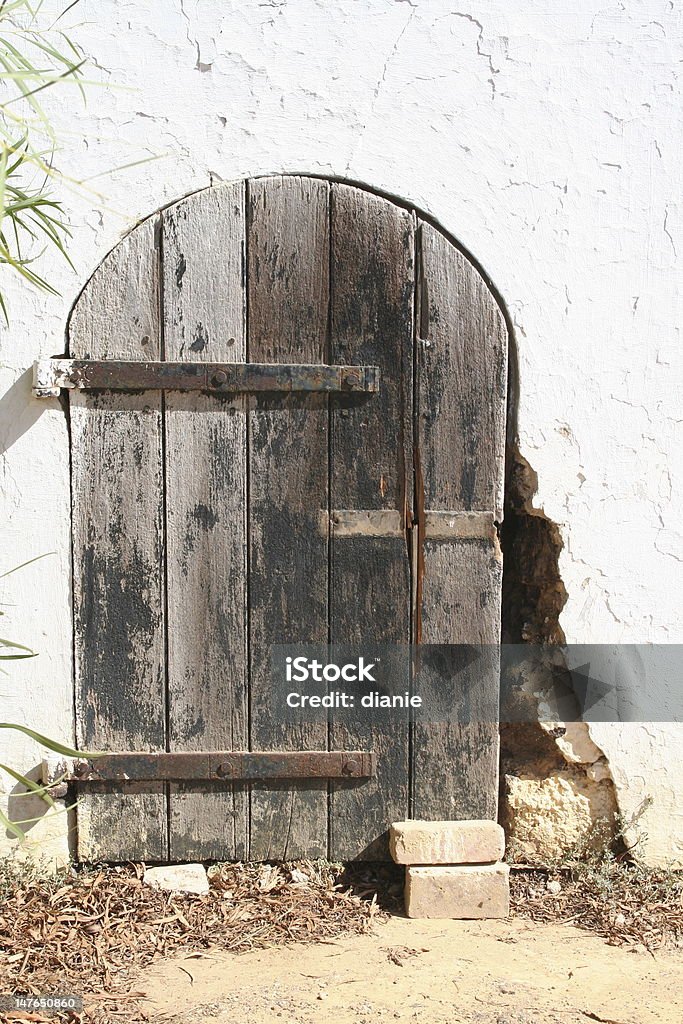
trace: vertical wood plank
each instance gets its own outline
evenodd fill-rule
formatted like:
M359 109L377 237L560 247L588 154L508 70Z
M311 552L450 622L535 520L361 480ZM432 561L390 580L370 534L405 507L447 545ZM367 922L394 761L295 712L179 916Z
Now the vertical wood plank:
M245 398L170 391L165 398L169 724L170 751L247 748L246 471ZM164 211L162 242L164 351L168 360L238 362L246 359L244 260L244 183L204 190ZM245 784L203 783L170 785L170 857L175 860L244 859L247 854L248 792Z
M331 409L331 508L336 509L393 509L405 516L412 492L412 388L414 260L414 219L412 214L383 199L348 186L334 184L331 199L331 358L333 362L379 365L381 390L375 396L334 400ZM332 537L330 630L332 643L409 644L411 623L409 552L404 538L336 537ZM390 823L408 816L408 723L395 714L387 723L367 718L359 724L334 722L331 727L332 748L374 750L377 755L377 777L361 784L334 780L331 784L331 856L336 859L384 859L387 855L387 830Z
M446 238L429 224L421 224L420 335L418 342L418 378L417 441L424 484L424 509L490 511L492 520L502 518L505 435L507 330L500 309L477 271ZM499 676L500 609L502 559L494 528L489 539L427 540L423 547L424 571L422 586L422 644L482 644L472 672L453 675L447 657L426 660L420 673L420 691L430 700L451 692L453 705L459 711L452 722L417 723L413 735L413 817L429 819L496 818L498 786L498 723L491 710L498 707Z
M425 542L422 645L416 688L426 704L444 710L448 720L417 722L413 728L413 818L428 820L496 819L498 792L498 720L500 608L502 562L498 543L479 540L433 541ZM450 649L448 645L472 645L472 664L468 666L465 647ZM433 653L427 645L445 645Z
M319 395L259 395L250 400L249 437L251 749L327 749L327 726L308 722L299 727L283 726L273 705L270 672L271 644L300 642L324 644L327 640L328 538L320 532L320 509L328 509L328 398ZM328 223L328 183L319 179L286 177L254 180L248 184L248 357L253 362L327 362L329 236ZM280 859L327 856L327 784L318 780L252 785L250 855L254 859Z
M430 225L422 222L419 229L421 261L420 289L419 400L419 440L427 507L452 511L473 509L492 511L499 522L502 518L504 473L507 372L507 330L501 310L477 270L447 238Z
M161 403L159 393L105 394L71 392L70 397L72 460L72 496L77 742L83 749L163 751L165 744L165 713ZM69 325L69 354L76 358L159 359L158 256L153 218L134 229L101 264L77 303ZM84 860L166 859L167 851L166 797L164 784L130 785L118 793L108 788L84 793L78 809L77 857Z

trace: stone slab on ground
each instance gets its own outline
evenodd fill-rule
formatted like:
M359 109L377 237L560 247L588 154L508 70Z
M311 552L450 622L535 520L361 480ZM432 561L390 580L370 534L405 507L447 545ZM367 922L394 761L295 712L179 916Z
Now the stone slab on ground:
M390 853L396 863L408 865L452 865L476 863L495 863L502 858L505 847L505 835L501 825L489 820L431 821L410 820L392 823L390 830Z
M203 895L209 892L209 882L205 868L200 864L180 864L176 865L164 865L145 869L143 883L169 891L180 891Z
M509 868L506 864L451 866L406 867L405 906L407 916L413 918L452 919L485 919L506 918L509 913Z

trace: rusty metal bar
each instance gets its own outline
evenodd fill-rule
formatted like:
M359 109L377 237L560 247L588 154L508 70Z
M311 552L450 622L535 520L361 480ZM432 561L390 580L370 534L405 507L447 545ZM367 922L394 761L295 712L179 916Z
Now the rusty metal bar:
M84 360L55 358L40 360L34 364L33 394L37 397L58 397L61 388L130 391L157 389L186 391L197 390L226 394L254 392L316 392L373 393L379 391L379 368L372 366L305 364L215 363L146 362L119 360Z
M216 781L330 778L369 778L375 774L375 756L372 752L349 751L239 752L210 752L154 753L132 752L107 753L94 758L83 758L66 767L65 778L69 781L79 783L99 782L180 781Z

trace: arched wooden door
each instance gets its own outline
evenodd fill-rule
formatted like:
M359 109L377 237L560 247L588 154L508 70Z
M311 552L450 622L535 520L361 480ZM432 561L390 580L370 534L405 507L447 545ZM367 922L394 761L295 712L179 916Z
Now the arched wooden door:
M140 389L142 367L129 375L129 390L70 391L77 732L82 749L159 752L373 750L377 769L372 779L294 778L260 781L192 778L106 780L84 788L78 814L78 856L83 859L377 858L385 855L385 832L392 819L495 817L498 743L496 723L380 727L284 726L269 702L269 646L283 642L496 643L499 638L501 562L495 526L502 509L507 335L502 314L478 272L449 240L416 212L356 187L311 177L281 176L223 185L191 195L138 225L102 263L76 302L67 332L71 360L379 366L380 390L371 394L253 390L222 395L226 374L206 380L206 390Z

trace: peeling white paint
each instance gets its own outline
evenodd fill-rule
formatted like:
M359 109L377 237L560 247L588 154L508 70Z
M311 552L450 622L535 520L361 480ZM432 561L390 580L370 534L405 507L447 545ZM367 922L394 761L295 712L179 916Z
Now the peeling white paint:
M0 363L0 487L4 568L45 552L46 559L2 581L6 633L42 652L0 679L1 716L71 740L71 631L69 601L68 443L66 422L57 401L32 399L30 366L36 358L62 354L66 312L91 271L131 224L157 207L212 182L280 170L343 175L394 193L429 211L479 259L501 294L515 328L518 346L520 450L540 476L537 503L560 526L565 545L559 568L570 596L561 621L569 642L679 642L682 541L680 278L683 126L679 115L683 8L666 0L507 3L502 0L474 0L462 9L441 0L363 0L351 5L316 0L254 2L83 0L64 19L103 70L85 108L76 94L44 94L66 143L56 163L69 177L88 178L147 155L155 160L91 181L107 198L99 207L89 191L68 193L76 273L49 256L42 269L62 290L62 298L39 296L2 271L13 325L2 333ZM627 812L651 798L641 853L655 863L683 857L683 821L677 796L683 785L683 731L675 726L593 728L592 733L609 760L622 807ZM16 736L9 756L22 768L37 764L42 756L26 738Z

